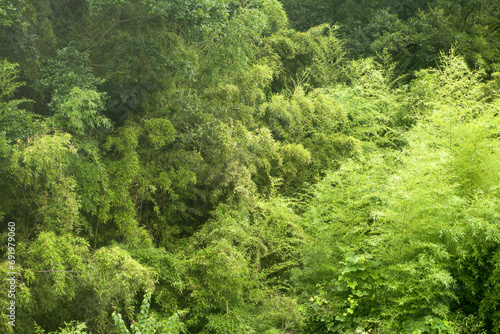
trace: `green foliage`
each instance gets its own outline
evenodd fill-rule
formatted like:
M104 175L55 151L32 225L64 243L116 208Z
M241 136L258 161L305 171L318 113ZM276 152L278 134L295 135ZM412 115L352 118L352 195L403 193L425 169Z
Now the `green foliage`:
M312 28L306 32L301 33L291 30L283 30L270 37L267 42L272 51L270 56L279 60L280 65L272 85L273 92L280 92L284 90L293 91L296 85L301 85L305 86L309 89L328 86L336 82L340 75L339 67L343 60L344 52L342 48L342 43L336 36L334 27L327 25L323 25Z
M432 333L455 333L452 323L446 320L442 320L438 318L430 316L426 316L422 322L417 327L417 329L408 328L407 330L413 334Z
M180 268L182 285L177 282L171 282L172 286L180 291L186 300L179 307L189 307L190 318L185 322L189 330L208 333L261 332L275 328L295 326L301 319L301 312L293 297L286 295L290 287L286 282L290 269L297 265L298 257L297 249L305 237L297 217L290 208L286 200L279 198L274 198L267 201L259 201L253 208L253 214L228 207L221 207L216 211L216 216L203 227L193 238L194 243L182 251L182 261L175 266L185 266L184 270Z
M386 11L378 12L374 18L374 23L366 26L366 32L377 31L376 39L371 43L370 48L372 52L381 53L385 50L391 53L398 66L398 70L404 73L410 73L416 70L430 66L435 66L439 61L439 53L447 50L451 47L455 37L456 31L442 9L436 8L429 8L427 11L419 10L417 14L405 22L401 22L396 15L391 15Z
M55 297L64 296L70 300L74 297L74 287L70 289L69 284L73 284L65 272L81 272L85 271L85 262L89 255L87 242L83 239L69 235L60 237L51 232L43 232L38 237L35 243L32 243L27 251L31 263L25 263L28 267L26 275L30 284L33 277L33 272L46 268L50 268L49 272L53 272L53 276L51 281L46 284L51 287L51 292ZM47 302L46 307L52 307L51 303Z
M167 320L157 320L149 314L150 306L151 294L149 291L144 297L142 304L140 308L140 313L137 317L137 321L133 320L129 331L126 326L121 314L114 311L112 316L120 334L126 334L130 333L139 334L141 333L146 334L158 333L167 334L176 334L184 331L184 325L179 318L179 313L176 313Z
M0 1L0 78L0 218L16 223L19 305L16 331L22 333L190 332L212 334L235 333L460 333L498 333L499 324L499 163L498 106L500 82L498 72L498 4L483 0L322 1L268 0L247 1L65 0ZM7 281L1 282L0 305L7 306ZM10 230L0 226L0 239L7 243ZM137 296L146 292L136 317ZM444 54L452 44L462 54ZM2 261L0 272L8 273L8 262ZM0 331L14 332L4 321Z
M13 22L20 21L22 12L22 1L18 1L2 0L0 3L0 25L3 27L7 27L12 26Z
M91 281L98 293L99 300L105 304L110 303L115 299L121 298L128 304L132 302L135 292L139 289L151 288L154 281L154 272L148 268L143 266L132 258L126 251L118 247L113 247L108 249L104 248L99 249L93 254L92 259L95 272Z
M31 135L37 130L38 126L36 119L31 113L19 108L21 104L28 102L26 99L16 99L15 94L19 88L24 85L18 81L18 72L17 65L1 59L0 64L0 176L0 184L4 190L0 195L1 200L0 209L0 217L2 217L8 212L16 207L15 199L15 176L9 173L10 157L13 152L12 144L18 140L24 140Z
M1 60L0 65L0 119L1 123L0 131L7 141L8 142L19 139L25 139L35 128L33 121L33 116L25 111L19 108L21 104L29 101L25 99L16 99L15 94L24 84L18 81L18 65L10 63L5 60Z
M64 328L60 328L60 331L48 333L51 334L86 334L87 332L85 331L87 328L86 324L80 322L74 321L70 323L65 323L66 327Z
M370 317L375 309L376 299L380 297L377 292L383 284L382 277L377 273L377 268L380 264L379 262L367 259L366 256L359 256L352 253L346 255L346 262L339 262L343 265L339 277L330 281L317 284L316 289L307 302L312 318L309 320L312 328L308 332L347 332L364 328L366 329L372 319Z
M62 306L66 303L78 302L78 292L81 287L84 277L88 275L88 259L89 255L88 244L85 239L68 234L63 236L58 236L52 232L42 232L35 241L28 243L19 243L16 250L18 254L16 262L20 264L18 268L20 275L17 288L16 305L16 329L26 333L33 333L34 324L42 321L46 329L57 329L58 319L71 320L72 314ZM57 311L61 312L58 318L47 319L48 315L52 314Z
M149 314L151 296L150 292L144 295L144 299L142 302L140 313L137 317L137 321L133 320L129 330L127 329L120 313L113 312L112 316L115 322L115 326L117 327L120 334L136 333L153 334L151 333L174 334L184 332L184 325L179 318L179 313L176 313L166 320L157 320Z
M472 314L465 316L459 312L455 318L453 324L455 329L455 333L467 333L482 334L487 333L484 326L483 322L478 320L477 317Z
M98 113L103 109L102 98L101 94L91 90L83 89L74 86L69 94L69 97L58 107L60 108L54 117L54 121L57 122L59 128L66 129L70 132L81 136L100 127L109 128L111 127L111 122L106 118Z
M94 76L91 69L88 64L89 60L89 54L84 52L80 52L73 47L67 47L56 51L56 57L47 61L47 64L42 71L44 75L41 81L41 85L52 89L53 98L52 103L58 106L60 98L71 91L72 87L77 87L91 89L95 89L102 81Z
M24 84L16 82L18 77L17 70L18 65L10 63L6 60L2 60L0 70L1 75L0 80L0 98L4 103L6 98L12 98L16 90Z
M90 252L88 243L85 239L68 234L59 236L52 232L42 232L35 241L28 243L20 243L17 247L20 276L16 299L19 303L17 310L16 327L26 333L32 333L36 323L42 324L45 330L54 330L64 321L69 321L76 318L86 323L67 327L61 333L81 333L88 326L89 332L98 331L108 331L111 325L108 317L112 306L121 307L129 313L137 291L153 286L155 274L152 270L133 260L127 252L117 247L109 249L100 249L94 252ZM68 305L83 305L82 308L72 308ZM57 313L57 316L49 316Z
M447 0L425 0L371 1L367 2L346 0L326 1L308 0L304 1L290 0L283 0L284 7L290 19L292 26L302 31L323 23L339 25L339 36L345 43L348 58L375 56L386 48L398 63L398 72L412 75L412 71L436 65L439 61L439 52L448 50L453 44L457 44L470 65L485 68L491 73L498 70L498 59L493 55L500 45L497 32L499 5L488 1L478 0L451 1Z
M110 331L112 327L109 316L112 306L125 311L128 316L133 312L133 305L135 302L135 297L138 292L147 290L153 287L155 280L156 274L153 269L145 266L133 259L128 252L117 246L109 248L102 248L92 253L90 269L93 273L86 282L93 292L92 299L99 302L87 313L88 322L96 332Z
M27 188L20 197L27 207L32 207L34 212L29 214L33 214L35 219L35 226L23 225L24 233L30 233L29 229L46 229L61 232L70 232L76 229L80 228L79 203L75 189L76 185L74 178L70 174L70 164L76 153L76 149L71 142L71 137L68 133L57 133L51 134L40 134L30 138L25 142L19 142L15 144L11 160L10 172L17 178L20 187ZM44 226L37 225L43 221Z

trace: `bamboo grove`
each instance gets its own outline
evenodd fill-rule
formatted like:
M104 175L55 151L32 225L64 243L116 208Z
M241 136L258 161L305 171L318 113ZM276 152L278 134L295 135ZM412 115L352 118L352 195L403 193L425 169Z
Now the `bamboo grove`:
M0 207L2 251L0 291L0 333L112 333L284 334L289 333L500 333L500 3L483 0L373 0L306 0L0 0ZM15 327L9 324L9 271L9 222L15 223L16 261Z

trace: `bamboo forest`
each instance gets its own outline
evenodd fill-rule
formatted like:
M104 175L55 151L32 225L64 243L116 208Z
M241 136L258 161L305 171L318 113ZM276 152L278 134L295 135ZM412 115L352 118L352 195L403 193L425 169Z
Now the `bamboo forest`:
M266 334L387 333L500 334L500 0L0 0L0 308L0 333L11 334Z

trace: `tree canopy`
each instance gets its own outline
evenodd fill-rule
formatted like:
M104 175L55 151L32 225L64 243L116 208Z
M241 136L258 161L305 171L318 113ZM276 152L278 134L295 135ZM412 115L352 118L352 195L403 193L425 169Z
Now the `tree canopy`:
M386 1L260 0L0 0L0 237L3 243L0 267L3 277L15 277L15 297L10 296L10 280L0 281L0 306L5 310L15 300L15 327L5 311L0 315L1 333L198 333L209 334L250 333L500 333L500 186L500 93L500 4L481 0Z

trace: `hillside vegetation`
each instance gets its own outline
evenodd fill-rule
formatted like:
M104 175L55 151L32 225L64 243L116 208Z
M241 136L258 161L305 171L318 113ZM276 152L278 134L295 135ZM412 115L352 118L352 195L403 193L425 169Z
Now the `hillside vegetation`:
M0 315L0 332L29 334L136 333L266 334L305 333L500 333L500 3L484 0L388 0L384 1L324 0L0 0L0 238L2 242L1 276L11 278L15 261L15 327L5 311ZM0 307L5 310L12 304L9 279L0 280Z

